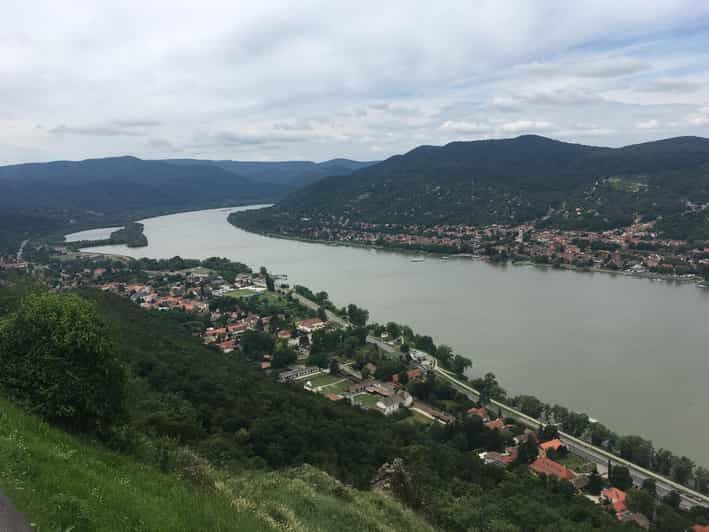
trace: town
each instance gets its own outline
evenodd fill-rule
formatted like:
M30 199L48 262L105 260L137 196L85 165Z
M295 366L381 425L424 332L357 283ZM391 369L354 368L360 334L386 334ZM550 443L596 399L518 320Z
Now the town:
M126 297L136 305L153 312L174 312L191 317L185 322L205 345L248 361L277 382L323 396L327 401L340 402L391 418L391 422L444 431L451 425L471 426L481 434L481 445L474 450L485 464L499 468L526 467L533 474L549 478L605 507L620 520L649 529L653 519L648 500L661 499L676 508L688 506L676 491L661 491L652 478L639 483L623 464L600 464L582 457L561 440L559 429L566 428L574 414L557 407L534 414L543 421L531 425L503 412L493 400L506 397L491 374L472 381L464 374L470 361L396 323L368 323L368 312L353 305L337 309L324 292L314 293L302 286L289 286L286 276L273 275L264 268L255 273L243 264L215 258L202 261L179 259L158 260L146 259L135 260L76 252L58 247L48 267L23 260L22 269L35 269L56 290L92 288ZM525 398L507 398L507 403L525 412ZM455 384L461 381L472 384L479 391L476 397ZM588 425L584 432L593 440L593 432L604 428Z
M345 217L324 216L315 220L303 219L299 225L284 231L292 231L294 236L323 241L434 252L446 255L458 254L469 255L493 262L528 262L556 267L594 270L648 276L659 280L674 279L692 282L704 286L709 276L709 249L705 243L661 238L655 230L656 221L637 221L626 227L602 231L565 230L540 226L535 224L474 226L445 224L430 226L357 222ZM706 205L696 208L704 211Z

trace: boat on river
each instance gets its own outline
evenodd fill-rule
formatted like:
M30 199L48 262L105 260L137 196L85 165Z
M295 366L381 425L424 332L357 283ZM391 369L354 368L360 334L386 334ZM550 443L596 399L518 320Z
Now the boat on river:
M412 262L416 262L416 263L420 262L424 262L424 257L418 256L419 257L414 257L409 260Z

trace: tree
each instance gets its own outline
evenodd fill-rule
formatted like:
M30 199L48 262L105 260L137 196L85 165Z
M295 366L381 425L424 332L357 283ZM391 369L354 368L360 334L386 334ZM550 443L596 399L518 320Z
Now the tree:
M397 324L394 322L390 322L386 324L386 329L390 336L395 339L401 336L402 332L401 331L401 327Z
M654 460L655 464L655 469L660 473L664 475L669 475L672 469L673 455L671 452L665 449L659 449L655 454Z
M653 478L648 478L643 481L642 488L640 488L644 491L645 491L654 497L657 495L656 482Z
M629 489L633 486L633 482L628 468L624 466L612 466L609 475L609 480L612 485L621 490L625 491Z
M360 308L353 304L349 304L347 308L347 315L351 323L355 326L364 327L368 320L369 316L369 312L365 309Z
M602 477L598 474L597 468L594 467L594 469L589 476L589 480L588 484L586 488L589 493L593 495L598 495L601 493L603 486L603 481Z
M108 327L98 314L94 305L79 296L42 292L28 296L0 330L0 386L6 394L25 404L50 421L74 430L102 432L123 412L125 374L118 360Z
M630 490L627 494L627 502L628 506L632 511L639 512L651 519L653 518L655 506L655 499L651 494L644 490Z
M649 467L653 456L653 448L651 442L640 437L631 435L621 438L620 443L620 453L621 457L643 467Z
M692 473L695 464L692 460L687 457L683 456L684 457L676 458L674 461L672 472L673 479L682 484L687 484L688 481Z
M266 275L265 280L266 280L267 290L271 292L275 292L275 284L273 279L270 275Z
M558 428L554 425L548 424L542 427L539 431L539 437L540 441L544 442L552 440L558 438L559 436Z
M452 352L452 348L444 344L439 345L434 354L439 361L444 367L448 367L452 358L453 354Z
M331 375L335 375L339 374L340 369L340 365L338 359L333 357L330 361L329 364L329 370Z
M320 306L317 311L318 317L321 321L327 321L327 316L326 311L324 307Z
M709 470L701 466L696 469L694 473L696 489L700 492L705 494L709 494Z
M464 374L465 369L471 367L472 363L470 359L464 357L456 354L453 359L451 366L454 372L461 375Z
M680 502L681 502L681 498L678 492L674 490L672 490L663 498L663 502L672 508L675 509L679 508Z

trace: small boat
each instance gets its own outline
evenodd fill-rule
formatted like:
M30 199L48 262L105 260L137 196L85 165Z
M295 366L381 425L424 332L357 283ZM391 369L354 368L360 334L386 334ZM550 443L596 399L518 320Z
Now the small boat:
M442 256L441 255L440 260L445 261L449 260L449 257L447 256Z
M424 262L425 259L422 257L414 257L409 260L412 262Z

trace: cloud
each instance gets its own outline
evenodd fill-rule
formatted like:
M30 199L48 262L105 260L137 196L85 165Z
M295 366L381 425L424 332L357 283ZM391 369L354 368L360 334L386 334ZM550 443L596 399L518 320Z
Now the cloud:
M62 124L49 130L49 133L56 135L70 135L93 136L103 137L126 136L144 136L142 132L119 127L103 126L68 126Z
M709 106L703 108L692 114L687 117L686 120L687 123L693 126L709 126Z
M647 129L649 130L658 128L660 124L659 121L654 119L650 119L650 120L643 121L636 123L636 128L641 129Z
M47 160L130 153L155 158L166 152L184 150L206 158L290 158L302 156L319 161L335 157L368 158L374 145L386 155L407 151L419 144L438 144L461 138L500 137L533 131L574 141L596 136L615 146L690 130L692 134L709 135L704 108L709 101L709 66L707 61L709 3L692 0L598 0L582 3L542 0L451 2L444 11L434 4L394 0L378 5L376 15L360 2L313 0L287 10L281 2L249 2L245 0L214 0L207 11L196 4L171 2L167 0L108 2L37 0L32 11L16 1L4 6L0 26L0 112L0 145L21 147L7 153ZM657 128L637 127L657 119Z
M463 121L453 121L449 120L444 122L439 128L439 129L456 133L479 133L490 132L491 126L487 123Z
M698 91L702 87L701 83L683 79L657 79L641 89L648 92L668 92L693 93Z
M544 131L552 129L554 126L552 123L545 121L518 120L511 122L505 123L499 126L499 130L510 133L515 133L535 131Z

